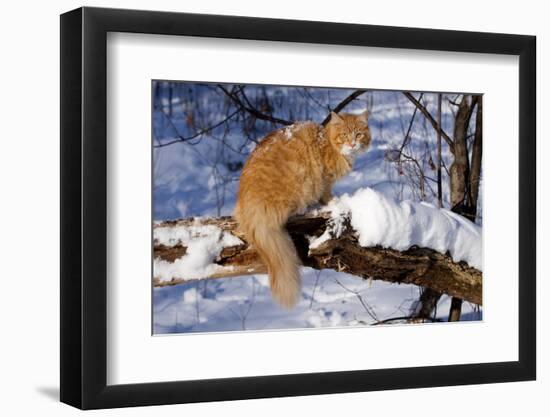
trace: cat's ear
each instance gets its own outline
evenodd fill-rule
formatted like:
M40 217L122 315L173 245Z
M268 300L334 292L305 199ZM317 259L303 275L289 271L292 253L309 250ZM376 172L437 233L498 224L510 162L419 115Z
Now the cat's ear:
M343 121L344 121L342 117L336 113L332 111L331 110L330 119L330 123L337 124L343 123Z
M362 122L367 123L368 119L368 110L363 111L365 112L360 113L357 117L358 120Z

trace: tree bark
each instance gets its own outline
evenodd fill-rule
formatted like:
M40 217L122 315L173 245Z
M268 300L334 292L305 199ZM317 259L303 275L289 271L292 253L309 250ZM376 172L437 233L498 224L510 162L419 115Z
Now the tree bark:
M365 279L375 279L395 283L415 284L470 301L477 304L482 304L482 275L480 271L462 262L456 264L449 255L439 253L431 249L415 247L402 251L379 247L361 247L349 223L340 236L331 238L315 248L310 248L309 243L312 236L317 237L324 233L331 221L328 213L320 214L308 214L292 217L288 222L287 227L303 265L318 269L330 269L355 275ZM155 225L155 227L173 227L181 225L213 225L236 236L245 243L224 248L214 262L222 268L206 278L216 278L265 273L266 268L253 247L247 244L234 219L230 217L222 217L200 220L190 219L170 221ZM186 254L187 248L181 245L170 247L162 245L155 241L153 257L172 262ZM173 276L170 281L162 281L154 276L154 286L173 285L194 280L185 277Z
M470 217L468 192L469 184L469 159L467 141L467 136L468 128L471 116L473 103L470 106L468 95L463 95L455 118L454 135L454 160L450 168L450 197L452 210L460 214Z
M441 209L443 207L442 186L442 153L441 140L442 118L442 95L441 92L438 96L438 103L437 122L438 126L437 135L437 190L438 204Z
M475 174L471 167L468 152L468 130L472 113L476 103L480 103L479 97L463 94L455 119L454 134L454 160L450 169L450 195L452 210L466 217L475 223L477 208L477 195L481 166L481 113L477 114L476 125L476 130L474 142L477 140L477 149L475 142L472 154L472 164L475 163ZM449 315L449 321L459 321L460 319L462 300L458 297L453 297ZM477 175L475 182L475 200L473 199L472 186L473 175Z
M477 214L477 204L479 191L479 187L481 175L482 149L482 96L476 97L477 105L476 119L474 139L472 147L470 182L470 197L472 209L474 216Z

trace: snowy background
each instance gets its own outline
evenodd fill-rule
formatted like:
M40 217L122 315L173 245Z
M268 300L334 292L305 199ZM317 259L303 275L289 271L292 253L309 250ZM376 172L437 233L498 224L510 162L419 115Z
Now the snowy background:
M250 112L240 110L224 91L239 91L240 97L246 98L246 106L273 118L292 121L310 120L321 122L334 107L355 90L341 89L243 85L226 85L160 81L153 83L153 178L154 221L201 216L232 215L240 172L248 155L265 134L284 125L256 117ZM266 275L257 275L234 278L203 280L172 286L153 289L153 321L155 334L215 331L258 330L403 323L415 308L422 289L416 286L392 284L379 281L366 281L354 276L330 270L302 269L303 286L301 298L294 310L283 309L272 301ZM349 104L342 112L369 110L369 123L373 139L368 151L357 158L352 172L335 185L334 194L339 197L368 187L396 206L404 200L437 206L436 170L436 131L400 91L368 91ZM448 134L453 132L454 105L459 94L442 94L442 127ZM443 207L449 208L448 168L451 160L447 146L443 142ZM433 319L444 322L449 314L450 297L443 295L433 313ZM432 114L436 115L438 94L430 93L413 93ZM480 320L482 316L480 307L464 302L461 320ZM480 187L477 224L482 225L482 187Z

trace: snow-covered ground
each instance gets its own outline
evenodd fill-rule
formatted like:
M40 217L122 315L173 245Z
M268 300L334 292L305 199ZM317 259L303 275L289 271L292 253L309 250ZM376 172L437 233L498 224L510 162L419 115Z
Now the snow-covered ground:
M420 294L420 289L413 285L390 284L380 281L365 281L354 276L329 270L316 271L310 268L302 268L303 287L301 299L296 307L290 311L282 308L271 299L267 275L258 275L235 278L217 279L197 281L172 287L155 288L153 296L154 333L221 332L240 330L258 330L367 325L390 319L407 317ZM481 320L481 312L476 306L464 302L462 320ZM447 317L450 305L450 298L444 295L437 307L436 316L444 321Z
M335 185L334 194L338 197L328 206L335 216L350 212L354 229L360 232L362 244L380 244L401 249L414 244L449 252L457 260L463 260L481 269L481 228L449 212L435 208L435 173L429 164L435 157L435 131L418 114L410 130L408 124L415 109L400 92L371 91L348 106L345 111L362 111L367 105L373 141L368 151L357 158L352 172ZM365 280L330 270L317 271L304 267L302 295L296 308L289 311L272 302L266 276L262 275L197 281L171 287L153 288L154 333L174 333L302 328L334 326L367 325L409 315L420 295L419 287ZM154 151L154 221L186 217L230 215L234 207L240 169L258 139L279 126L260 121L253 123L235 118L230 123L192 140L163 147L156 147ZM175 129L184 138L225 118L231 111L230 104L213 86L182 83L171 91L161 84L155 95L156 110L153 116L155 146L175 139ZM351 90L294 88L249 86L246 93L255 104L265 95L275 107L274 115L280 118L321 121L327 114L326 103L333 107L349 94ZM228 237L214 234L194 241L189 257L178 265L155 264L155 271L167 278L177 267L202 274L216 252ZM392 152L401 147L408 130L410 140L404 149L419 162L426 178L422 188L407 175L407 167L392 162ZM462 320L480 320L482 315L479 307L464 302ZM181 230L175 235L161 235L167 245L178 240L188 244L193 230ZM452 110L448 103L444 101L442 125L447 132L452 132ZM450 299L444 295L437 306L436 317L444 320L448 315ZM443 207L449 207L448 178L443 174ZM429 109L435 114L436 94L423 94ZM448 149L443 145L443 159L447 167L450 160ZM172 115L167 118L170 99ZM357 206L370 208L358 212Z

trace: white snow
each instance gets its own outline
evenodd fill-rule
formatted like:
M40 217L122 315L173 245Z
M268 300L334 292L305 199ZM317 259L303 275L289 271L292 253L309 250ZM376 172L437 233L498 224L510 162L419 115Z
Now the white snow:
M315 327L317 328L322 327L322 320L321 316L317 314L318 315L313 315L308 318L307 321L311 326L311 327Z
M347 194L332 200L323 210L331 212L331 222L324 234L315 239L311 239L310 247L315 248L332 237L339 237L343 231L346 218L349 218L351 226L357 234L359 244L364 247L380 246L397 250L405 250L413 246L430 248L442 253L449 252L455 262L463 261L482 271L482 228L461 216L446 209L440 209L428 203L407 201L398 202L371 188L361 188L351 195Z
M283 134L284 132L285 139L289 140L291 139L293 135L294 125L290 125L292 126L288 126L285 128L284 129Z
M195 303L201 300L202 300L202 295L198 292L196 288L192 288L190 289L185 291L182 296L182 301L186 303Z
M204 278L222 270L227 269L213 263L220 254L224 247L237 245L243 243L240 239L214 225L202 225L198 220L193 226L181 225L170 227L154 227L154 240L161 244L171 247L180 244L187 247L186 254L172 263L158 258L154 260L154 276L163 281L169 281L173 278L193 279Z
M305 121L299 121L287 126L283 129L282 130L284 137L287 141L291 139L294 135L294 134L305 126L311 124L311 122Z
M303 290L299 303L291 312L280 307L272 298L266 275L258 275L197 281L175 286L154 288L154 300L155 334L168 333L219 332L241 330L271 330L275 329L343 327L372 324L380 320L409 315L411 303L419 297L420 289L413 285L403 284L399 285L387 283L383 281L373 281L371 285L367 282L354 276L323 269L319 280L319 271L302 268ZM481 320L481 314L469 303L463 303L463 320ZM437 307L438 317L445 321L449 310L451 297L443 296ZM360 295L365 305L375 312L376 317L372 317L356 295Z
M369 109L360 107L360 108L355 109L351 110L345 110L342 112L349 114L357 116L361 115L365 113L365 111L369 111L367 110Z
M322 211L326 210L331 212L331 218L327 222L327 227L322 235L316 238L314 237L309 237L310 249L313 249L318 247L326 241L334 238L338 238L345 231L348 210L341 212L340 207L332 204L338 200L332 199L328 206L323 207Z

